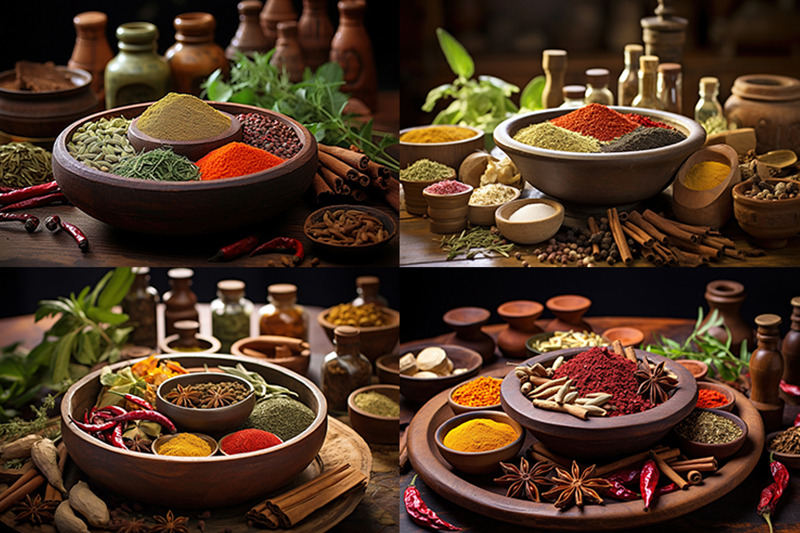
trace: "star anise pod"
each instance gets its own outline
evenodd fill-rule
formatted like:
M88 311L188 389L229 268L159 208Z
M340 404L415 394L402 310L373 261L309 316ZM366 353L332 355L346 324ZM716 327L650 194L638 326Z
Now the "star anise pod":
M653 368L648 360L638 362L638 367L634 374L636 378L640 383L637 393L648 399L654 405L658 405L666 401L669 397L669 391L673 389L677 386L677 379L670 374L663 361Z
M118 522L114 529L118 533L148 533L151 527L147 525L144 518L139 517L132 519L125 519Z
M201 394L190 386L184 387L182 385L178 384L175 389L169 392L165 397L166 400L176 405L184 407L193 408L201 398Z
M54 512L59 503L51 500L47 501L43 501L39 495L31 499L30 495L26 495L26 499L17 503L13 509L16 522L25 522L36 525L53 522L54 517Z
M600 503L604 502L596 490L611 488L611 483L603 478L591 478L595 470L595 465L586 468L582 472L577 462L573 461L570 472L556 467L556 477L552 480L554 487L542 495L549 499L555 499L555 507L563 510L570 507L573 503L582 508L584 503Z
M207 409L223 407L237 402L236 396L234 393L227 390L223 390L218 388L208 390L202 404L202 408L207 408Z
M540 495L537 484L551 484L551 482L545 475L553 469L553 464L548 461L541 461L536 463L531 467L530 463L523 457L520 462L520 466L516 467L515 465L501 462L500 465L505 475L501 477L494 479L494 482L503 485L508 485L506 496L512 498L522 494L530 500L534 502L540 502Z
M144 437L139 434L134 434L132 438L126 438L125 443L128 447L129 450L142 453L150 453L151 449L152 441L146 437Z
M155 516L154 518L156 525L152 526L149 533L188 533L187 525L189 518L187 517L175 517L172 511L169 509L165 516Z

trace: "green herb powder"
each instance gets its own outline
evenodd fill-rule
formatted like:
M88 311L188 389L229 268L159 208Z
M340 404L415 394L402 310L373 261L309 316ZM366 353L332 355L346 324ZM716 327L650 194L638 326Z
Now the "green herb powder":
M530 125L518 131L513 137L516 141L540 148L568 152L574 152L591 153L600 151L600 145L597 140L557 126L549 122L543 122Z
M300 401L291 398L279 396L267 399L257 404L250 416L239 429L255 428L270 432L281 438L284 442L296 436L309 427L314 420L315 416L313 411Z
M159 148L151 151L142 153L127 159L113 169L113 173L119 176L158 181L191 181L200 179L200 172L197 166L184 156L176 154L169 148Z
M384 417L399 417L399 403L378 392L372 391L368 391L356 395L353 401L358 408L371 414Z
M437 181L454 177L454 169L441 163L427 159L420 159L407 167L400 170L400 179L407 181Z
M675 427L675 431L681 436L692 441L707 444L722 444L730 442L736 439L742 435L742 429L731 420L727 418L708 411L701 411L695 410Z

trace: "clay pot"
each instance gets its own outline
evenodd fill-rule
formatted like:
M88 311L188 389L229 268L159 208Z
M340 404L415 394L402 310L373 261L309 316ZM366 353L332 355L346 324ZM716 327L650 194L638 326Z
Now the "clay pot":
M751 127L755 129L757 138L757 153L763 153L771 150L788 148L800 154L800 130L797 126L800 121L800 80L791 77L762 74L753 74L738 77L733 84L732 94L726 101L724 105L725 116L740 127Z
M93 11L76 14L73 20L77 36L71 57L67 64L68 67L85 70L92 74L91 86L101 103L104 99L104 75L106 64L112 59L113 54L106 36L107 17L105 13Z
M751 236L756 245L765 248L777 249L785 247L788 243L788 239L800 231L800 197L796 198L780 200L761 200L745 196L744 192L753 185L748 181L736 185L732 190L734 202L734 215L740 227ZM779 182L784 180L768 178L765 182L775 185Z
M732 351L737 354L742 341L748 342L749 346L753 346L753 332L749 325L745 322L740 313L740 309L745 299L745 287L739 282L727 280L716 280L708 283L704 296L710 308L709 314L716 308L724 321L724 325L730 331ZM709 333L715 338L724 343L729 337L723 326L709 329Z
M250 57L256 52L261 53L266 53L270 48L269 42L264 35L259 24L259 14L262 8L262 3L258 0L244 0L237 5L240 22L235 34L225 51L225 56L229 59L233 59L237 51L241 52Z
M200 86L205 79L218 68L222 70L223 76L227 77L230 70L230 66L223 49L214 42L214 30L216 22L213 16L208 13L195 12L178 15L174 20L175 36L176 42L166 51L165 56L172 74L172 86L175 91L199 96L202 90Z
M364 13L366 9L366 2L361 0L338 1L340 17L339 26L331 41L330 58L331 62L338 62L344 70L344 85L340 88L342 92L348 93L362 101L370 110L375 111L377 106L377 74L370 40L364 25Z
M486 324L490 317L490 312L484 308L474 307L462 307L453 309L444 314L443 320L454 332L444 337L440 344L444 344L461 346L479 353L485 363L494 358L495 342L492 337L482 331L482 326Z
M334 32L331 22L326 13L327 0L303 0L303 10L298 23L298 32L300 44L305 65L315 70L328 60L331 42Z
M567 331L571 330L592 332L592 328L589 324L582 320L583 315L587 312L592 303L590 299L579 295L561 295L548 299L544 306L557 317L546 325L545 331Z
M298 38L298 34L297 23L293 21L278 22L278 38L276 43L275 52L272 57L270 63L280 69L284 69L287 73L291 82L296 83L302 81L303 69L303 57Z
M429 218L431 233L437 233L446 234L459 232L466 228L469 209L468 204L473 188L469 186L469 188L463 192L452 194L436 194L430 193L423 189L422 194L427 202L428 207L427 211Z
M497 344L501 351L506 357L522 359L527 357L526 341L530 336L543 331L535 323L544 310L543 306L539 302L523 300L517 300L504 303L497 308L498 315L508 323L507 327L501 330L497 338Z
M119 52L106 66L104 83L105 89L105 104L107 109L138 103L156 101L168 93L170 84L170 69L165 59L156 54L158 31L155 25L147 22L133 22L123 24L117 28L116 33L118 41Z
M277 26L279 22L286 21L297 21L297 15L292 4L292 0L267 0L259 16L259 20L262 31L265 37L269 48L274 48L278 35Z

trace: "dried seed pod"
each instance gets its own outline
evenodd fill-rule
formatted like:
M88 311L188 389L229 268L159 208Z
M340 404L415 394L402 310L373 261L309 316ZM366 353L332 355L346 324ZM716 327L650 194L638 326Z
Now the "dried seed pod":
M60 503L55 512L54 517L54 522L59 533L91 533L85 522L75 515L70 505L69 500L65 500Z
M71 508L85 517L89 524L95 527L103 528L110 522L110 514L108 508L103 500L96 496L85 482L81 481L72 487L69 493L69 501Z
M63 483L61 472L58 467L58 453L52 440L45 438L31 445L31 457L36 467L45 477L51 485L63 493L67 492Z
M521 389L522 394L526 395L532 391L532 385L530 382L526 382L521 385L520 391Z
M6 460L30 457L32 445L42 439L41 435L31 434L0 446L0 459Z

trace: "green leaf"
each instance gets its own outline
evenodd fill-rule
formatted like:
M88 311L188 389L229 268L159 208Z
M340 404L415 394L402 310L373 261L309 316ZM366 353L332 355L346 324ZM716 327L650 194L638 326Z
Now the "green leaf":
M520 107L532 110L540 110L544 108L542 100L542 96L545 83L545 76L536 76L524 88L520 97Z
M233 93L232 88L222 80L222 74L220 69L217 69L206 81L203 87L205 88L208 99L212 101L217 101L224 102L229 101Z
M453 96L455 93L455 87L451 84L444 84L430 90L427 95L426 100L421 109L425 112L431 112L434 108L437 101L446 96Z
M122 313L115 313L111 311L97 307L90 307L87 312L87 314L94 322L113 325L119 325L125 322L129 319L129 315Z
M52 374L52 381L57 384L69 378L69 364L78 330L68 334L55 343L55 350Z
M109 310L114 306L120 304L129 290L135 278L135 274L130 267L120 267L115 269L99 296L97 307L104 309Z
M519 92L519 87L494 76L484 75L477 77L481 83L485 85L489 85L501 91L504 96L508 97L515 93Z
M474 63L471 57L463 46L451 35L445 30L441 28L437 28L436 33L440 46L453 73L457 76L465 78L471 78L474 73Z
M236 103L248 105L255 105L257 98L257 94L253 89L249 88L245 88L229 96L225 101L230 101Z
M108 271L100 280L91 292L89 299L85 303L87 307L96 305L99 296L105 285L113 274L113 271Z

